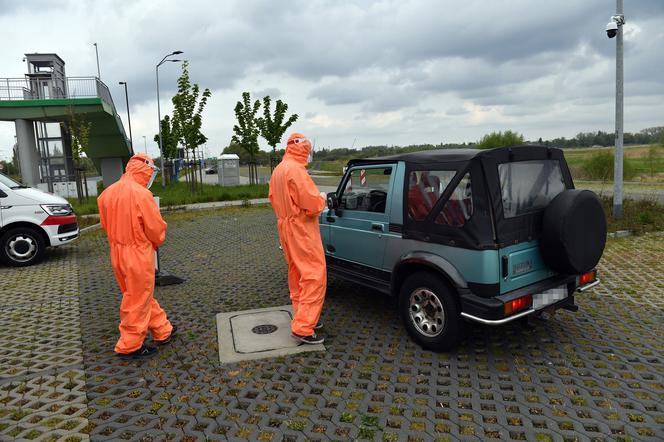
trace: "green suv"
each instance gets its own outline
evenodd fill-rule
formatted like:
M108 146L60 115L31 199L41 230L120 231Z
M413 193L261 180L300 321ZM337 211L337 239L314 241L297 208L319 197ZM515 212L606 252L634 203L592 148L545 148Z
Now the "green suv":
M426 151L387 157L351 160L336 192L328 194L327 209L320 215L320 229L330 274L398 297L400 314L411 337L425 348L438 351L453 349L463 337L463 319L490 325L498 325L541 312L561 308L576 312L574 295L599 283L595 269L604 249L606 238L606 222L600 201L594 193L586 190L575 190L570 172L561 150L542 146L525 145L488 150L460 149Z

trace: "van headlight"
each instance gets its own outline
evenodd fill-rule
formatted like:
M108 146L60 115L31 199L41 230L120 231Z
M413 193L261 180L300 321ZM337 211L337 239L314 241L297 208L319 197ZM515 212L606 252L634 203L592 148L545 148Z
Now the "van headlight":
M55 216L63 216L70 215L74 212L70 204L50 204L48 205L41 205L41 207L48 215Z

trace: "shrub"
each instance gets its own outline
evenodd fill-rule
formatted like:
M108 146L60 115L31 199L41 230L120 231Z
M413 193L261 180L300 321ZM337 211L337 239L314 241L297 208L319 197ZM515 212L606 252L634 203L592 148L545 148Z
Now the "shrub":
M593 154L585 163L583 166L583 171L587 177L594 180L607 181L612 181L614 170L614 156L611 150L603 150ZM623 179L628 180L634 178L637 171L631 159L625 157L623 160Z
M478 143L477 147L481 149L486 149L511 146L523 144L524 140L524 136L510 130L506 130L505 132L493 132L484 136Z

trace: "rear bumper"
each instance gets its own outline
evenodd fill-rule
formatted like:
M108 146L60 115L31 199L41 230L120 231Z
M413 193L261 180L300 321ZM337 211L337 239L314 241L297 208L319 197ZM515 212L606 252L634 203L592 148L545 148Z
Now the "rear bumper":
M480 297L469 292L461 294L461 316L472 321L488 325L499 325L507 323L551 307L558 308L574 306L574 294L576 290L583 291L595 286L600 283L598 279L582 287L577 287L577 276L564 276L558 277L516 290L507 294L489 298ZM537 308L532 307L507 316L505 314L505 304L518 298L543 292L563 285L567 286L567 297L559 301Z

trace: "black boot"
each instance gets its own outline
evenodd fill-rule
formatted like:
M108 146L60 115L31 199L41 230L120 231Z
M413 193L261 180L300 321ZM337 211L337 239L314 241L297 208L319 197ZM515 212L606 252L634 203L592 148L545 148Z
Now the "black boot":
M153 341L158 345L164 345L169 344L176 335L178 329L178 325L173 324L172 327L172 331L170 335L165 339L160 341Z
M118 356L122 359L139 359L148 358L155 355L157 352L157 347L146 346L144 343L139 349L134 351L130 353L118 353Z

